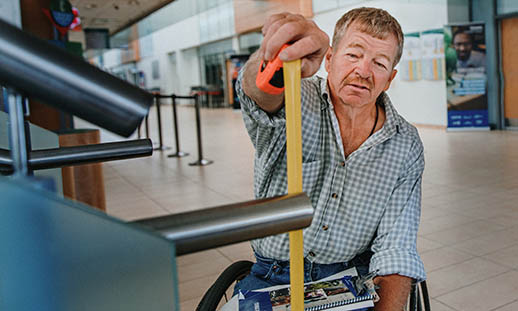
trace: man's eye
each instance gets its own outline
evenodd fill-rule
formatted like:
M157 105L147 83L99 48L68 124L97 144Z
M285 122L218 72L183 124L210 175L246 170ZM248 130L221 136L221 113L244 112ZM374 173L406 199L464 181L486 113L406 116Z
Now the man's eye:
M355 59L359 58L358 57L358 55L350 53L345 54L350 58Z
M381 68L386 69L386 66L383 64L379 62L375 62L376 65Z

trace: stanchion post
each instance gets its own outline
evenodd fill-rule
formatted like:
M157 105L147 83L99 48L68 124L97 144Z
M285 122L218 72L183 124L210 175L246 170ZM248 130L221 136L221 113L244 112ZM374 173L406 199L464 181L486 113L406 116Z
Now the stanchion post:
M177 116L176 103L176 95L172 93L171 97L172 101L172 109L173 127L175 139L176 152L172 154L168 155L168 157L183 157L189 155L189 153L184 152L180 151L179 135L178 128Z
M201 137L201 130L200 113L199 100L198 95L195 95L194 98L195 105L196 125L197 133L198 155L198 160L189 164L189 165L194 166L204 166L213 163L213 161L209 160L203 158L202 144Z
M150 138L149 127L149 115L150 114L146 115L145 120L146 136L146 138L150 139L148 138Z
M162 97L158 94L155 94L155 100L157 112L158 135L159 137L159 146L153 149L161 151L170 149L171 148L163 145L162 127L161 118L161 102L160 102Z

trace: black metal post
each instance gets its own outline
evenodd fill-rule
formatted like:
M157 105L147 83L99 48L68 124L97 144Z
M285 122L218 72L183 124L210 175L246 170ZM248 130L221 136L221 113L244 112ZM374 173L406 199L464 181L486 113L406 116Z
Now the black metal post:
M146 137L147 138L149 139L150 138L149 127L149 115L146 115L145 120Z
M159 146L155 148L153 149L161 151L170 149L170 147L164 146L163 143L162 131L161 114L161 109L160 96L155 95L155 100L157 111L158 134L159 138Z
M172 101L172 115L173 127L175 139L176 152L172 154L168 155L168 157L183 157L189 155L189 153L184 152L180 151L179 135L178 128L177 118L176 101L176 95L172 93L171 97Z
M200 113L199 100L198 95L195 95L194 98L195 103L196 125L197 133L198 155L198 160L195 162L189 163L189 165L194 166L204 166L213 163L213 161L212 160L204 159L203 156L201 137L201 130Z

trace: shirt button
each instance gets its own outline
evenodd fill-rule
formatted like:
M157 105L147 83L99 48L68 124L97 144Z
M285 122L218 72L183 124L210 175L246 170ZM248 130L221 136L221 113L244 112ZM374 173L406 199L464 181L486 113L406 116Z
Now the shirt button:
M326 225L323 225L322 228L322 230L326 231L330 228Z
M310 251L309 254L309 256L314 257L316 256L314 252Z
M338 196L338 194L336 193L332 193L331 197L332 195L332 198L337 198Z
M345 167L345 163L343 160L341 163L340 161L340 166Z

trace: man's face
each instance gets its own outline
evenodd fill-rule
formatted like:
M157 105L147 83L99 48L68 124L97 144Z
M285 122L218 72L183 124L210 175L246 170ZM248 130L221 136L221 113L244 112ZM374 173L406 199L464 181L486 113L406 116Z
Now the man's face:
M346 32L338 44L328 51L326 58L325 68L328 73L328 82L331 94L331 98L334 104L344 104L359 107L375 103L376 100L382 91L386 91L397 72L393 68L393 64L397 51L397 39L392 34L383 39L378 39L358 30L356 26L353 24L348 27Z
M471 38L468 34L464 33L460 33L455 36L454 41L454 47L456 51L458 59L465 61L469 59L472 48L472 43Z

